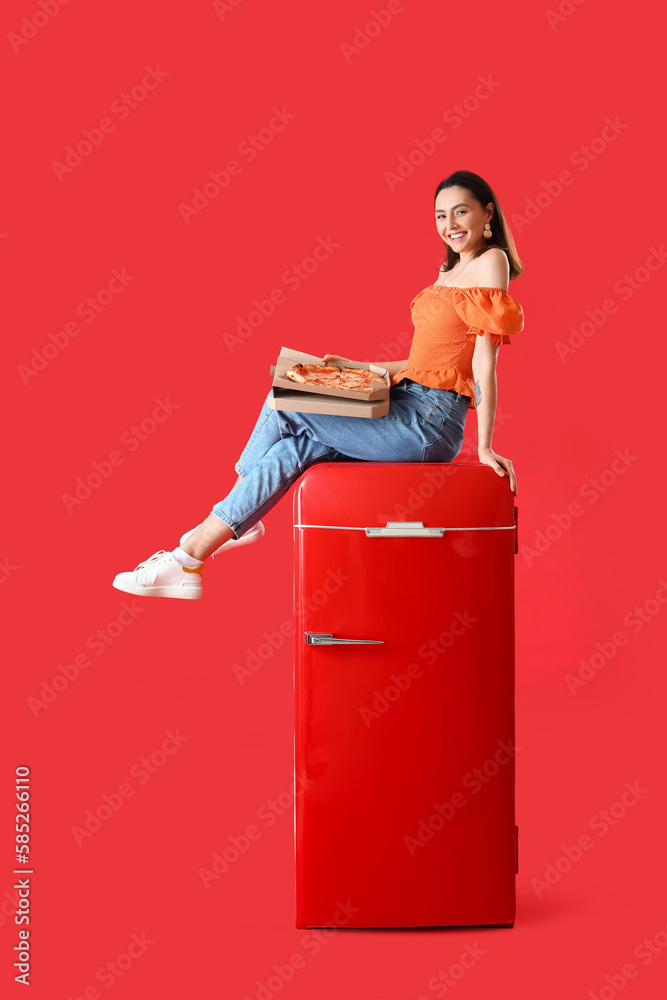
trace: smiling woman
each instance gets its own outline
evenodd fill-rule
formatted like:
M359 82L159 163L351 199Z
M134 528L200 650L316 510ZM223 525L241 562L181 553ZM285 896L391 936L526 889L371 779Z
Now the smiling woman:
M507 290L510 279L521 276L524 269L518 257L512 236L494 192L482 178L469 171L456 171L438 185L435 195L435 218L437 231L447 248L447 260L442 262L437 282L420 292L411 304L415 333L405 373L429 385L455 388L471 396L470 408L476 408L478 421L478 452L480 463L489 465L500 475L508 475L516 493L516 479L512 462L492 451L491 441L497 401L496 365L499 345L510 343L509 336L523 330L523 309ZM434 301L444 287L449 291L442 303ZM396 382L403 373L399 371L391 381Z
M390 411L381 417L369 418L274 409L269 391L235 469L239 477L226 497L214 505L204 521L182 535L174 551L160 549L132 570L117 574L112 586L135 595L194 599L202 597L202 565L207 558L260 539L265 534L261 518L272 508L309 466L322 461L341 461L451 463L462 448L467 412L472 408L478 413L478 460L509 480L510 488L516 493L516 480L512 462L492 451L491 441L496 405L496 363L498 348L523 328L523 309L507 292L508 281L524 271L494 193L482 178L467 171L459 171L444 179L435 192L436 230L447 247L447 261L442 263L438 280L417 294L410 305L415 329L408 360L384 364L390 376ZM326 354L323 363L345 355Z
M499 345L510 343L510 335L523 330L523 309L507 291L509 280L524 273L511 233L493 191L479 176L468 171L457 171L438 185L435 197L435 216L437 232L447 247L447 260L442 262L438 280L418 293L410 305L415 332L409 358L392 366L392 385L398 385L406 377L432 388L455 390L470 397L469 407L477 410L479 460L501 475L509 475L512 490L516 493L516 478L512 462L494 452L491 443L497 400L496 367ZM449 292L439 299L443 288Z

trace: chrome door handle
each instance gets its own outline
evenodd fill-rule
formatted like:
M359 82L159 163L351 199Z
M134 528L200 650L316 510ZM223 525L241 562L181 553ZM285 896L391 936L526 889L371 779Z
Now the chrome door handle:
M304 635L306 644L317 645L344 644L374 644L376 643L383 644L382 640L349 639L347 638L334 638L332 633L314 632L304 632Z
M446 529L443 527L425 527L422 521L413 521L411 522L387 522L386 527L367 527L364 529L367 537L426 537L439 538L443 537Z

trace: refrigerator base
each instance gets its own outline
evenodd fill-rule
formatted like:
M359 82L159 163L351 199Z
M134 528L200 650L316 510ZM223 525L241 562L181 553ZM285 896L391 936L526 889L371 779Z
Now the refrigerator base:
M508 923L441 925L435 924L414 925L414 924L402 926L401 925L389 926L383 925L335 927L334 930L362 931L366 930L387 931L404 931L426 929L459 930L464 930L473 927L482 929L487 928L491 929L502 928L510 929L514 927L514 921ZM295 923L297 929L321 929L332 930L331 925L301 924Z

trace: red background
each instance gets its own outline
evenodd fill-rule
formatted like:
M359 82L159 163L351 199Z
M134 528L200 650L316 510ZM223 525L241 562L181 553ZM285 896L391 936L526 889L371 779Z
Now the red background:
M344 54L380 7L349 0L330 5L243 0L221 15L213 4L68 4L43 17L38 0L12 0L3 6L5 179L0 241L6 303L3 380L5 470L1 592L6 615L0 820L0 975L6 995L21 994L14 981L14 768L32 768L32 997L67 1000L93 986L119 997L262 997L260 986L297 952L305 964L279 992L286 997L432 998L429 980L476 944L485 953L456 985L458 998L598 996L656 997L667 974L663 846L665 561L662 393L664 354L659 306L665 217L662 200L662 37L647 3L614 10L598 2L570 3L554 24L541 4L404 2L356 54ZM526 273L509 288L525 309L525 327L498 363L499 407L493 447L516 463L521 551L516 557L518 906L513 930L339 931L314 954L294 925L293 819L288 807L228 872L204 889L199 872L291 785L293 761L292 646L286 640L242 686L233 671L292 618L292 491L269 513L262 542L206 564L204 601L137 600L140 611L98 655L86 642L119 618L124 599L110 581L202 520L235 482L234 466L252 428L280 347L373 360L408 357L411 297L433 279L444 251L435 231L432 199L438 183L455 169L471 169L489 180L510 223ZM77 314L77 305L107 287L114 269L134 276L111 301L32 376L24 371ZM277 287L287 300L231 351L222 337ZM233 158L241 173L187 222L178 208ZM79 847L72 830L128 781L134 793ZM53 165L106 117L114 128L59 180ZM62 498L115 450L123 459L70 513ZM238 145L268 126L277 107L296 116L250 161ZM284 274L311 254L320 237L338 247L293 291ZM96 971L126 951L133 933L154 942L109 984ZM65 666L87 652L90 662L48 705L30 709ZM171 400L173 413L131 451L127 431L152 415L156 399ZM135 766L160 748L168 730L188 739L142 782ZM149 66L168 74L122 117L113 103L141 83ZM627 781L644 789L601 836L594 818L620 800ZM438 127L447 134L398 183L386 179ZM546 887L545 872L586 833L593 845ZM598 653L586 682L571 691L566 680ZM474 461L475 416L470 412L465 445ZM493 79L493 92L474 100L480 77ZM574 350L561 360L558 347L573 338ZM634 951L648 938L657 953Z

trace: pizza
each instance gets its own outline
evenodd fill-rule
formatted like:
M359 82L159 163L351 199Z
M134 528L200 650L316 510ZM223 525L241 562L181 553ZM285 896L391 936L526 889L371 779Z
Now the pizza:
M285 377L296 382L318 385L331 385L334 381L338 382L340 371L338 367L316 364L295 364L285 372Z
M372 384L377 381L386 384L384 379L369 369L341 367L331 365L311 364L295 364L285 372L285 377L298 383L370 393L378 385Z

